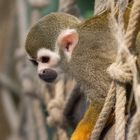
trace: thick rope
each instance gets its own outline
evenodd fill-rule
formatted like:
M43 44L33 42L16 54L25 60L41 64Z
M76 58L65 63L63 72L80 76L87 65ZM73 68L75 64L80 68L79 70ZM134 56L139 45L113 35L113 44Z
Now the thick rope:
M115 69L110 72L110 76L116 81L116 109L115 107L116 120L115 139L118 140L124 140L125 138L125 129L126 125L125 114L126 94L125 83L130 82L132 79L132 74L128 71L130 71L130 67L129 64L126 64L122 62L123 60L124 54L120 53L122 51L124 51L124 44L121 44L121 41L118 41L119 46L121 51L120 52L118 50L118 56L116 60L116 63L114 63ZM122 37L124 34L124 26L123 21L122 19L118 19L119 23L118 25L120 25L118 30L120 30L119 33ZM122 16L123 12L121 10L119 17L120 18L124 17Z
M125 83L130 81L132 79L132 75L130 71L129 59L126 58L128 58L131 56L132 56L127 48L129 48L131 49L134 44L136 40L136 36L138 32L138 28L136 31L137 26L139 22L140 16L139 17L140 11L139 9L140 5L140 1L138 0L137 0L133 6L126 34L124 34L124 28L124 24L120 18L120 24L116 23L121 26L120 27L118 26L122 36L125 35L125 38L123 38L123 43L120 41L118 41L119 47L118 56L116 60L116 64L121 68L117 70L120 71L120 75L117 73L116 75L117 69L113 70L111 70L111 74L110 74L116 82L116 111L115 109L116 116L116 120L115 139L118 140L124 140L125 138L125 122L126 124L125 117L125 110L126 98L126 94ZM99 137L100 133L104 126L104 123L98 123L102 121L99 121L98 122L95 127L97 130L95 131L93 131L91 139L99 139ZM130 129L132 134L133 134L130 139L131 140L132 140L137 133L138 129L137 127L138 127L136 123L140 121L137 121L134 119L136 121L133 121L135 125L133 125L132 129ZM140 114L136 114L137 118ZM123 17L121 14L119 17ZM137 132L132 132L135 130ZM136 3L137 1L137 5L136 7ZM124 59L125 57L125 61L124 63ZM121 67L119 66L121 63ZM140 120L140 116L139 119L136 120ZM97 127L98 125L101 127ZM119 13L123 14L122 12ZM99 120L100 120L100 116L101 117L100 115ZM97 128L98 128L100 129L98 130ZM133 50L135 49L134 47ZM105 118L104 120L106 121Z
M140 116L140 112L137 112L134 116L132 120L132 124L130 126L128 136L128 140L138 140L138 135L140 135L140 129L139 131L140 127L140 118L139 120Z
M131 50L133 54L132 48L134 51L135 47L136 37L139 31L138 26L138 25L140 22L140 1L135 1L132 8L130 16L130 18L127 30L125 36L125 42L126 48L127 46L130 50L130 53L126 53L128 54L127 58L129 61L129 58L133 58L135 57L131 57ZM140 132L138 131L139 129L140 121L139 112L137 112L134 117L132 122L133 122L130 128L129 134L128 138L131 140L135 140L137 139L136 135ZM133 70L132 68L133 76L133 83L136 79L137 77L136 70L134 74ZM119 132L117 127L116 126L116 131L119 136L121 131ZM124 138L122 136L120 137L116 136L116 138L120 139ZM130 66L133 68L134 68L134 67ZM136 76L133 75L135 74ZM134 65L135 66L135 62ZM134 78L135 76L135 80ZM136 86L135 88L137 88ZM136 91L135 93L137 93Z
M114 106L115 102L115 91L114 82L112 82L112 83L109 90L106 98L105 103L102 110L96 123L91 135L91 140L98 140L103 129L105 125L112 110Z
M140 30L138 26L139 26L140 22L140 0L135 0L135 1L132 8L130 16L130 18L126 34L125 39L126 44L129 49L135 46L136 38L137 35L139 31Z
M128 137L128 140L136 140L140 138L140 84L138 80L139 76L138 78L138 73L134 57L131 58L134 58L132 61L132 65L133 79L133 87L135 100L137 108L137 110L133 118L132 117L132 121L129 129ZM139 0L135 0L132 8L132 12L131 12L129 24L126 36L125 35L126 39L126 42L128 46L129 49L132 49L130 48L135 47L136 38L138 33L140 30L139 26L140 22L140 2Z
M121 68L119 69L115 68L112 76L112 70L110 74L112 77L116 82L116 100L115 115L116 119L115 130L115 139L118 140L124 140L125 138L125 130L126 125L125 114L126 96L126 91L125 84L131 80L132 79L131 74L129 71L131 70L130 67L129 62L124 61L124 57L126 61L126 54L128 54L128 50L124 47L126 47L125 38L121 38L124 40L120 41L119 35L121 35L123 37L125 32L124 25L123 16L124 14L123 9L119 8L118 11L119 9L118 21L117 21L115 16L115 12L116 11L112 10L114 23L116 23L113 25L117 25L118 35L117 33L116 40L117 38L119 48L118 53L117 59L115 64L119 66Z
M135 90L135 99L137 107L137 110L133 118L132 117L132 121L129 129L128 137L128 140L138 140L140 137L140 83Z
M116 84L116 112L116 118L117 122L116 124L116 128L118 128L116 132L116 139L119 140L120 140L120 137L123 140L125 139L125 110L126 98L125 83L132 80L132 76L130 72L128 71L130 70L128 65L126 63L125 65L121 63L121 56L118 52L118 57L116 61L117 62L115 65L113 64L111 68L114 66L116 66L114 68L109 70L110 75L115 82ZM109 116L111 110L115 102L115 94L110 94L108 93L104 106L97 121L94 129L91 136L91 140L95 140L99 139L101 133ZM121 28L120 30L124 31L123 28L124 24L122 24ZM120 12L120 18L124 17L122 16L123 12ZM122 19L119 19L120 23L123 23L123 21ZM113 3L112 2L113 8L114 8L115 4ZM121 42L121 41L117 43L120 44ZM117 11L113 10L113 12L115 12ZM117 65L117 69L116 67ZM119 136L118 134L119 132Z
M126 127L125 123L126 125L125 117L125 113L126 97L126 90L124 84L120 83L121 84L117 83L116 88L116 100L115 115L116 122L115 125L115 140L124 140L125 138L125 125Z
M129 66L126 64L119 64L115 63L113 64L108 68L108 72L110 73L111 78L115 81L116 89L116 98L115 115L116 122L115 126L116 130L115 128L115 139L118 140L124 140L125 138L125 123L126 125L125 118L125 111L126 97L126 93L125 84L126 82L130 82L132 79L132 75L131 75ZM114 67L115 66L117 67Z
M126 125L125 116L125 111L126 97L126 93L125 84L130 77L128 76L129 74L127 68L127 64L126 67L125 71L124 69L124 63L122 61L122 53L120 53L120 50L122 50L123 44L121 44L120 38L118 38L119 35L123 36L124 32L123 19L120 18L124 17L121 15L123 14L120 7L119 6L119 11L118 20L116 20L115 13L114 9L111 10L113 17L112 15L112 19L114 22L114 26L116 29L118 33L116 37L115 35L117 42L118 40L118 54L116 60L116 62L110 66L109 71L110 76L113 78L116 84L116 96L115 113L115 140L124 140L125 138L125 129ZM114 65L115 67L112 70L112 68Z

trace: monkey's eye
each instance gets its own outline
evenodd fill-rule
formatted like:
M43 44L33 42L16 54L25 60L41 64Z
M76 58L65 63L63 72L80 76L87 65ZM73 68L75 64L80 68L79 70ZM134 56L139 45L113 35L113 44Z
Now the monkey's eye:
M41 62L44 63L48 63L50 61L50 57L48 56L42 56L41 58Z
M30 59L30 61L33 65L38 66L38 62L36 60Z

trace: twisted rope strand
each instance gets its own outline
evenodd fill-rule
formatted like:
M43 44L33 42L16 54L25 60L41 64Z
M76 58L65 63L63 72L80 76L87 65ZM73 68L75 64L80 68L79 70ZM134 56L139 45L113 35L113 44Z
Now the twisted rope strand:
M125 82L126 83L128 78L127 73L127 68L124 69L123 58L123 56L124 54L120 52L123 51L123 44L124 46L123 39L122 41L125 32L124 25L124 21L123 19L124 13L120 6L119 8L119 12L118 19L117 19L113 16L112 18L114 22L114 26L119 34L115 35L116 39L118 42L118 52L116 60L116 64L120 67L118 67L120 72L121 72L125 73L119 77L119 73L117 73L117 77L113 77L113 78L116 82L116 96L115 113L115 140L125 140L125 126L126 128L125 114L126 96ZM122 38L121 40L120 38L120 34ZM117 68L113 71L115 72L117 69ZM112 10L112 14L114 11L115 10ZM122 80L122 79L124 79L123 83ZM116 79L118 77L120 79ZM114 15L113 13L112 15Z
M119 39L116 38L120 47L121 45L120 52L118 54L116 61L116 63L129 64L129 58L132 57L131 51L130 53L128 49L134 48L133 49L134 51L135 47L134 49L136 38L136 37L139 31L138 30L138 25L140 21L140 2L139 0L135 0L135 2L133 5L127 30L125 34L125 32L123 20L120 19L119 21L120 21L118 24L116 20L116 23L119 33L124 36L125 35L125 38L123 38L123 42L120 43ZM126 80L124 83L119 80L115 80L115 76L114 79L116 82L116 107L115 111L116 115L116 120L115 139L118 140L124 140L125 138L125 123L126 125L125 116L125 110L126 98L126 94L125 83L128 81ZM107 100L108 98L111 103L111 98L108 97L109 96L108 94L106 101L103 109L95 126L94 131L93 131L91 136L91 140L99 139L99 137L108 117L108 114L109 112L110 114L110 108L108 108L108 112L108 113L105 112L103 111L107 111L107 107L109 102L107 102ZM137 113L134 118L132 122L133 122L130 128L130 132L129 135L130 140L134 139L135 140L136 135L138 134L140 121L139 113ZM121 15L117 17L120 18L124 17ZM123 58L128 61L125 61L125 63L124 63ZM104 118L104 117L106 113L107 117ZM124 79L128 79L124 77L123 79ZM124 70L124 72L128 72L126 71ZM113 14L113 9L112 12ZM136 67L135 63L134 64ZM139 116L139 120L138 118Z
M133 58L132 61L132 70L134 75L133 78L133 87L135 98L135 100L137 108L136 114L135 112L133 119L132 117L132 121L129 129L128 136L127 135L128 140L137 140L140 132L140 101L139 103L140 99L140 84L138 84L138 80L137 75L138 72L137 69L135 61L136 63L136 59Z
M130 126L128 136L128 140L139 140L137 139L140 132L139 128L140 130L140 118L139 120L140 116L140 112L139 112L135 114L132 120L132 124Z
M135 0L135 1L132 8L130 15L130 19L128 25L128 26L125 37L125 42L127 47L130 48L136 46L134 45L136 41L136 37L139 31L139 27L138 27L140 23L140 0Z
M138 139L138 135L140 132L140 102L139 104L140 99L139 94L140 96L139 90L138 90L140 86L138 83L138 79L136 63L135 62L134 57L132 57L132 54L129 55L128 57L128 61L131 57L133 60L132 64L133 80L133 85L135 97L135 99L137 107L137 111L132 120L132 123L131 123L128 135L128 140L136 140ZM135 0L131 11L130 18L127 30L125 37L125 43L128 48L130 50L130 54L131 52L131 49L135 50L135 44L137 35L140 29L139 27L140 21L140 2L139 0Z
M116 88L116 102L115 113L116 117L115 115L116 119L115 117L116 121L115 126L115 140L124 140L125 138L125 129L126 125L124 124L126 124L125 117L125 112L126 96L126 90L124 84L121 84L117 83Z

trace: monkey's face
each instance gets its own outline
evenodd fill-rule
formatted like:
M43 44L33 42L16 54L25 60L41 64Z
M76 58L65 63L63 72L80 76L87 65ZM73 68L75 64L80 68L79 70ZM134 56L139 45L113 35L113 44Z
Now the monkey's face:
M46 82L51 83L55 82L61 78L63 74L68 72L67 71L69 68L69 62L71 59L71 57L73 50L77 44L78 42L79 37L77 31L74 29L65 29L59 34L55 42L55 46L52 46L51 49L43 47L38 49L39 50L33 51L36 53L28 53L29 55L29 59L33 64L37 66L37 72L39 77ZM28 42L30 41L34 42L34 40L31 40L27 38ZM33 45L30 43L32 47L34 44Z
M69 66L68 67L68 63L71 59L72 52L78 42L78 34L75 28L73 28L78 26L80 22L79 19L67 14L58 13L54 13L47 16L43 18L36 24L32 27L27 36L25 46L26 51L30 57L31 62L33 62L37 67L37 71L40 78L45 81L50 83L57 81L57 79L66 73Z
M56 82L60 77L62 73L62 71L59 66L60 57L54 52L50 50L45 48L42 48L37 51L37 55L36 59L33 59L29 57L29 59L37 68L37 72L39 77L43 80L48 83Z

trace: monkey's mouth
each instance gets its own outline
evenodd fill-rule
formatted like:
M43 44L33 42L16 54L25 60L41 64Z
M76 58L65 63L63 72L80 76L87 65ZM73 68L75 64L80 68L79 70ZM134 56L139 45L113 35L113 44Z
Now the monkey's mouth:
M46 82L51 83L55 81L57 77L57 75L56 71L52 70L49 70L49 69L44 72L45 73L39 74L40 79L41 79Z

